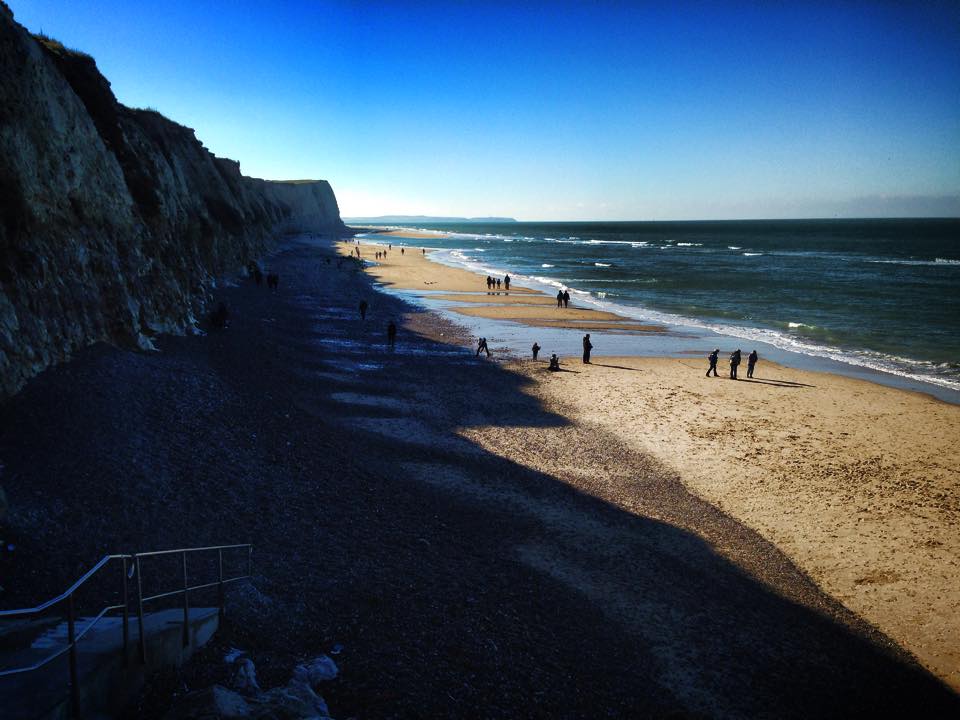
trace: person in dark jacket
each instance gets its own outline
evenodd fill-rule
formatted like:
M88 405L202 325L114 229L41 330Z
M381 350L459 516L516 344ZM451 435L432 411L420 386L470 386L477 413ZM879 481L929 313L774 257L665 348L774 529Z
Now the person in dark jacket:
M537 360L538 358L538 354L541 348L537 342L535 342L532 347L532 352L533 360Z
M583 339L583 363L588 364L590 363L590 354L593 346L590 340L590 334L586 334Z
M557 307L559 308L563 307L563 291L558 291L557 296Z
M738 379L737 375L737 371L738 367L741 362L741 351L739 348L730 355L730 379Z
M709 377L712 372L715 377L718 376L717 369L718 360L719 356L719 350L717 347L708 357L709 363L709 367L706 376Z
M758 355L756 351L757 350L753 350L748 357L748 364L747 377L752 379L753 375L755 366L758 360Z
M568 308L570 299L570 295L568 291L564 291L563 294L563 300L564 308Z

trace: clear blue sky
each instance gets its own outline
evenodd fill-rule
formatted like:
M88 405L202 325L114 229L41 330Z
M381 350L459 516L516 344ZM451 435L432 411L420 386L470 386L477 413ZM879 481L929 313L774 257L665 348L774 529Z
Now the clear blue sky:
M324 178L332 182L344 215L392 214L507 215L523 219L660 219L960 214L960 3L907 2L681 3L360 2L254 1L8 0L19 22L92 54L122 103L153 108L192 128L212 152L239 160L245 174L277 179Z

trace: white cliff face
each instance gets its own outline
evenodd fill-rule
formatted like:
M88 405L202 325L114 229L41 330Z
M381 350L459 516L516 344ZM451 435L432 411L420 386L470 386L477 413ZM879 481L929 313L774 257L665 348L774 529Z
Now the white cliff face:
M326 181L279 183L243 177L236 162L214 157L196 138L193 131L150 111L129 109L118 103L91 57L33 37L15 22L9 8L0 1L0 397L16 392L26 380L79 348L100 341L148 347L153 333L182 331L192 324L210 277L238 269L263 252L278 232L297 231L332 234L345 231L332 189Z

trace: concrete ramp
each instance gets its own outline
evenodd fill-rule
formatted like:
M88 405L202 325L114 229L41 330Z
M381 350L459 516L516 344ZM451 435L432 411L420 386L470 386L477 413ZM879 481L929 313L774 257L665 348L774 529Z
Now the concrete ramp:
M146 676L155 671L180 665L208 641L219 626L218 608L191 608L189 612L189 645L183 646L183 609L163 610L145 615L147 665L141 664L139 654L139 629L135 616L129 622L130 637L128 663L124 663L121 618L102 618L77 645L78 674L82 717L101 715L114 716L141 691ZM68 656L64 654L38 671L0 678L0 715L5 720L66 720L71 717ZM51 623L42 628L28 647L0 654L0 667L22 666L46 656L54 649L67 644L66 623ZM87 625L88 619L80 618L77 623L78 631Z

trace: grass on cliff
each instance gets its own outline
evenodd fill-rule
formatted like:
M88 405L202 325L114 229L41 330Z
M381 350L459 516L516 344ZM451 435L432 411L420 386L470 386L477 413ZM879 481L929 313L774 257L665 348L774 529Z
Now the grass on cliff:
M91 55L80 50L68 47L59 41L46 35L41 31L32 35L35 40L41 44L47 49L53 53L60 55L70 55L93 60Z

